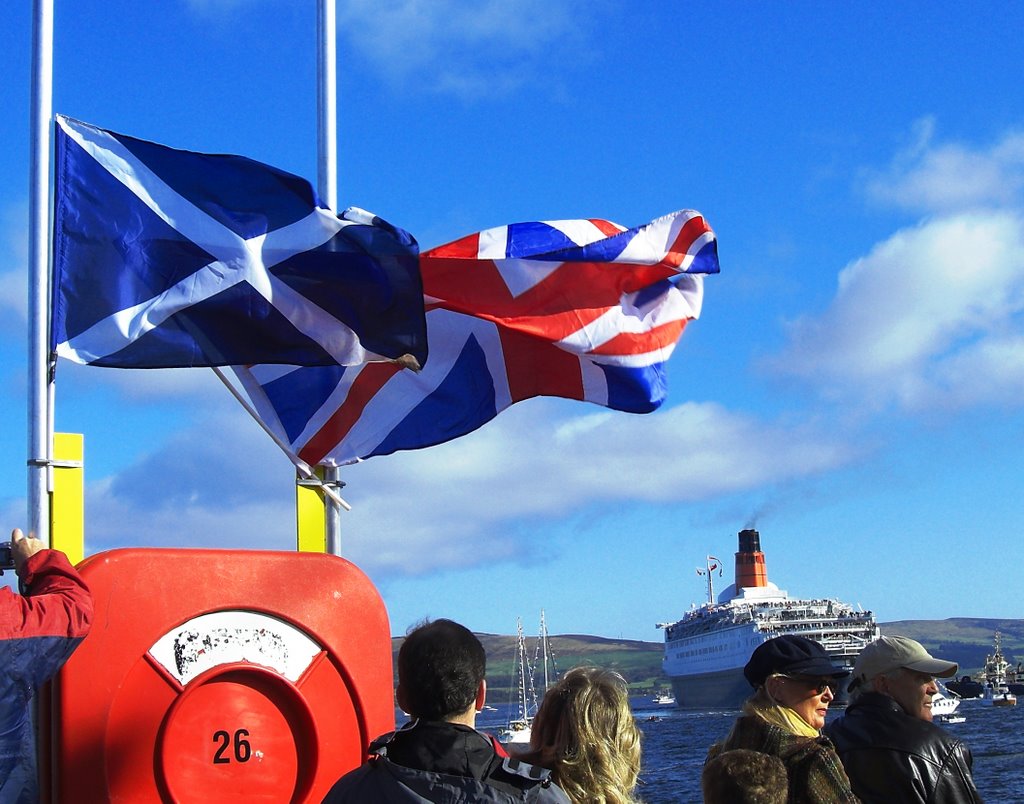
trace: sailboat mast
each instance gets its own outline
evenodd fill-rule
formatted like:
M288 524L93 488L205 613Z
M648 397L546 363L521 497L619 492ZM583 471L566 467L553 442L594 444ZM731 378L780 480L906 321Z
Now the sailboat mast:
M50 182L52 99L53 32L53 0L34 0L31 93L31 158L29 244L29 297L28 490L28 525L30 533L49 545L49 484L52 455L52 386L48 342L49 298Z
M543 676L544 680L543 690L546 692L550 685L549 672L548 636L545 619L545 612L543 608L541 611L540 630L542 645Z
M519 687L520 689L520 718L525 721L528 714L527 683L526 672L528 661L524 634L522 626L521 618L517 618L517 646L519 663L520 679Z

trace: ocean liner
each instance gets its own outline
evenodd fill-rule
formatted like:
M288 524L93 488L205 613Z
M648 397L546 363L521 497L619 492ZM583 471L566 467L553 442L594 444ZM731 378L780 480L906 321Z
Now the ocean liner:
M715 599L712 577L715 570L721 575L721 562L709 555L705 569L698 569L698 574L706 576L708 602L691 610L678 622L658 624L664 629L665 647L663 670L671 681L678 706L685 708L737 708L753 691L741 672L753 650L768 639L785 634L796 634L816 640L825 648L836 664L850 668L865 645L880 636L872 613L829 598L795 599L769 581L758 530L746 529L739 532L739 549L735 556L735 581ZM837 702L844 703L847 696L845 679L837 695Z

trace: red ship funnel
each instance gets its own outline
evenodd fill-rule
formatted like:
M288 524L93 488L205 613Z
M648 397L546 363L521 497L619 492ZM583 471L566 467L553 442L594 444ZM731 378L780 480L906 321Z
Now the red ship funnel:
M768 583L765 556L760 547L759 531L752 529L744 529L739 532L739 549L735 556L735 587L737 591L745 587L766 587Z

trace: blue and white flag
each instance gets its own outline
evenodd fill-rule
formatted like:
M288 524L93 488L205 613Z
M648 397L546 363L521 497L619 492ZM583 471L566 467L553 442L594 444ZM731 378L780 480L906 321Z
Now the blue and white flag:
M306 180L243 157L182 151L121 135L58 115L56 139L53 293L50 346L58 355L80 363L121 368L157 368L264 363L309 366L356 365L371 361L398 360L405 365L424 364L427 356L426 326L417 244L413 236L355 207L339 216L324 207Z

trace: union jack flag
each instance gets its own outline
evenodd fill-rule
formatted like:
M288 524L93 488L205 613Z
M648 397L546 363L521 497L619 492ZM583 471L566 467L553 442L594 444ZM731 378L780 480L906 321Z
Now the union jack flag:
M719 272L715 234L698 212L681 211L631 229L599 219L521 223L485 230L421 254L430 359L419 374L391 365L297 367L260 365L234 369L261 419L291 450L293 461L342 465L373 456L435 445L473 431L516 402L541 395L583 400L618 410L640 413L654 411L666 397L665 364L688 321L701 313L703 274Z

